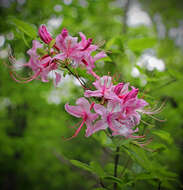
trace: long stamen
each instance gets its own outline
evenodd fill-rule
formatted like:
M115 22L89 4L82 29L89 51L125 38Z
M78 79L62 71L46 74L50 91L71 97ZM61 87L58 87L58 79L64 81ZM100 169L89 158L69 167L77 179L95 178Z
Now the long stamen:
M80 126L76 131L73 136L72 136L68 138L64 138L64 140L70 140L76 137L85 123L86 121L86 119L84 118Z
M161 120L151 115L147 115L150 117L160 122L165 122L167 120Z
M40 71L36 73L31 77L29 77L31 78L25 81L22 81L18 79L14 76L12 72L10 72L10 76L17 82L22 83L26 83L30 82L38 77L41 71L40 69Z
M91 111L92 109L95 104L96 103L92 102L90 108Z
M142 123L146 124L146 125L154 127L155 126L141 119Z
M145 136L146 135L140 136L136 136L130 135L127 137L134 138L144 138Z
M90 73L91 74L98 80L101 78L92 70L89 71Z
M164 101L159 108L155 109L157 108L155 108L151 110L142 110L141 112L145 114L151 115L160 113L165 107L166 101Z
M69 126L69 128L74 128L78 127L79 124L80 126L82 122L80 121L78 122L73 126Z
M28 80L32 77L23 77L18 75L15 71L11 70L11 73L15 74L13 75L17 77L16 78L20 79L21 80Z

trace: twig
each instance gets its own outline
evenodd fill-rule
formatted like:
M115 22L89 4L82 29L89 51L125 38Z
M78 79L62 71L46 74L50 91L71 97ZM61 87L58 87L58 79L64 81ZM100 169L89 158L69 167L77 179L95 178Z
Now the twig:
M71 74L79 81L81 85L84 89L89 89L84 85L86 84L83 84L78 76L70 70L70 68L66 65L65 67L70 73Z
M114 177L117 177L117 173L119 158L119 153L118 155L120 148L121 147L117 146L116 151L116 153L114 161ZM114 186L114 190L118 189L117 188L117 184L115 181Z
M158 190L161 190L161 181L159 181L158 186Z

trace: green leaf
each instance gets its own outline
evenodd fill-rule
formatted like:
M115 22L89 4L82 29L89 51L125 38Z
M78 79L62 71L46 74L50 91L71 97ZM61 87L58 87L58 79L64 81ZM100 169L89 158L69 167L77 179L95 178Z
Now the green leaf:
M29 42L27 40L24 34L25 33L22 33L22 37L25 44L29 49L30 47Z
M105 175L105 173L103 169L99 164L99 163L93 161L89 163L91 164L89 165L76 160L70 160L71 163L75 166L83 169L90 172L95 174L100 177L106 176Z
M135 181L140 180L144 180L153 179L157 178L155 176L149 173L141 173L139 174L135 177Z
M122 50L123 52L123 46L122 37L120 36L116 36L114 37L108 41L106 45L106 49L109 49L113 51L114 54L114 52L117 53L121 53Z
M93 161L91 162L90 163L90 167L91 167L93 172L95 172L98 176L102 177L106 174L105 173L103 169L100 165L99 163Z
M113 141L116 146L120 146L129 144L132 140L133 141L134 140L129 138L127 139L123 138L125 139L121 139L121 137L119 138L115 138Z
M54 45L56 41L54 38L49 44L49 49L51 49Z
M75 166L81 168L85 170L93 173L93 170L89 167L90 166L86 164L76 160L70 160L71 163Z
M152 133L158 136L162 139L166 141L166 142L170 144L173 143L173 140L170 134L171 133L166 132L168 131L160 130L156 130L158 131L153 131Z
M129 144L131 145L125 146L128 147L124 149L134 161L135 161L143 168L147 170L151 170L151 165L152 165L151 161L148 157L146 153L142 148L138 147L135 145Z
M18 19L13 17L9 17L9 19L10 23L14 24L18 29L33 39L37 37L37 31L33 25L24 21Z
M115 182L119 184L123 184L122 183L121 179L118 178L113 176L107 176L103 177L104 179L109 180L113 182Z
M140 52L146 49L151 48L156 44L156 39L154 38L150 38L146 37L144 38L140 38L130 39L127 44L130 49L135 52Z

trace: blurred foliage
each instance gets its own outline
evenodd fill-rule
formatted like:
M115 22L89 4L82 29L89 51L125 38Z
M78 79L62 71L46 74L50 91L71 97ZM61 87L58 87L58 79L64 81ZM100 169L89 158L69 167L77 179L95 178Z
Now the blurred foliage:
M183 4L181 0L154 1L150 0L143 0L139 2L142 7L150 16L152 22L150 26L140 25L133 27L127 26L127 12L135 2L131 0L128 6L124 0L53 0L19 0L15 1L3 0L0 3L0 34L6 37L5 43L0 49L0 161L0 189L7 190L38 189L69 189L103 189L100 185L100 179L110 187L110 182L118 182L118 188L123 190L158 189L182 189L181 183L183 168L182 164L183 108L183 78L182 74L183 70L183 45L177 45L176 41L182 39L178 35L173 38L168 34L171 29L180 26L183 20L183 14L182 10ZM7 53L8 45L12 47L17 59L29 60L26 54L27 49L31 47L32 38L38 38L36 31L40 24L46 24L50 26L54 35L60 32L63 27L67 28L72 35L77 35L80 31L93 38L95 43L107 42L101 48L108 52L108 57L98 62L96 71L101 75L110 73L114 78L114 82L125 81L139 88L143 97L153 106L160 106L161 102L167 101L164 110L156 117L167 120L163 123L143 115L143 119L150 125L140 124L140 134L145 133L148 138L153 140L143 149L129 140L118 139L114 145L104 132L100 132L89 138L84 138L84 130L74 139L66 142L62 137L71 136L75 131L68 126L75 126L78 120L67 114L64 109L64 104L69 101L73 105L76 98L83 96L83 90L68 77L58 88L54 88L52 83L43 83L39 81L34 81L28 84L19 84L12 80L7 68L3 65L9 61L2 55ZM136 64L141 58L144 53L154 50L156 56L165 62L165 70L160 72L156 69L151 71ZM113 150L120 144L120 160L118 178L113 177L114 159ZM165 28L165 35L160 37L158 31L158 24L154 18L157 14L162 19L162 23ZM131 75L134 66L140 74L137 78ZM89 78L82 70L78 69L79 75L85 78Z

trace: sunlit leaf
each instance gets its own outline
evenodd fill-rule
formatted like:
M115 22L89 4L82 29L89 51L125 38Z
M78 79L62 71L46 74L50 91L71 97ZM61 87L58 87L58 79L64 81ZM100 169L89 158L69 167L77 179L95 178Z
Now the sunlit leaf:
M10 23L14 24L18 29L33 39L37 37L37 32L35 28L32 24L26 22L13 17L9 17L9 19Z

